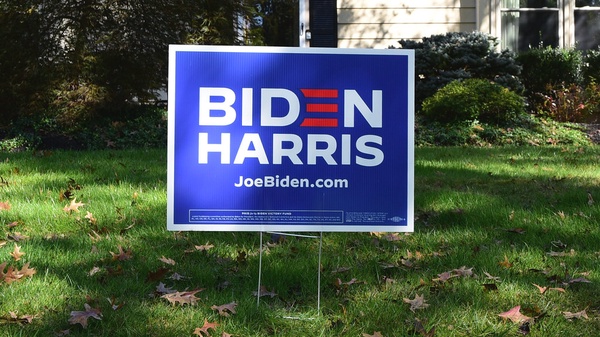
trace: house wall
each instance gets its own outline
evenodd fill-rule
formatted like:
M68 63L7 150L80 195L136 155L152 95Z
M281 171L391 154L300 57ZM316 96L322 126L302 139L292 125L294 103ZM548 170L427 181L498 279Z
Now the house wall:
M482 0L337 0L338 22L338 48L387 48L391 46L398 46L398 39L418 39L435 34L443 34L447 32L468 32L476 30L488 31L490 23L489 19L479 20L483 15L488 1ZM476 1L480 1L480 7L476 6Z

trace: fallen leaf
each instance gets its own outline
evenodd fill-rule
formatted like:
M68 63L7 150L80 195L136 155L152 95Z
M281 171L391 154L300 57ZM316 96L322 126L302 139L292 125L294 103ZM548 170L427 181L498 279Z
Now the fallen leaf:
M28 238L28 236L24 235L23 235L19 232L15 232L10 234L7 236L10 240L16 241L14 242L19 242L23 240Z
M211 309L217 311L220 316L229 317L231 313L232 314L236 314L236 310L237 304L236 302L231 302L233 303L225 304L218 306L215 305L211 306Z
M554 291L564 292L562 293L566 292L565 289L561 288L555 288L543 287L536 284L532 284L540 291L541 294L547 293L545 292L553 290Z
M414 312L415 310L419 310L427 308L430 305L426 303L426 301L423 295L420 295L416 294L414 299L403 298L403 302L410 304L410 310Z
M264 296L268 296L272 298L277 296L278 294L273 291L274 290L270 291L264 286L260 286L260 287L259 291L253 291L253 295L262 297Z
M65 206L63 209L64 212L70 213L74 211L75 212L79 212L79 207L81 207L85 205L85 204L80 202L76 202L76 198L72 199L74 200L71 200L70 204Z
M128 260L132 258L132 254L131 249L124 251L122 247L119 244L118 249L118 253L114 253L111 251L110 253L112 256L113 261L119 260L117 261L123 261Z
M385 337L380 333L382 332L376 331L371 335L372 334L363 333L362 336L365 337Z
M115 298L113 297L109 298L106 299L109 301L109 302L113 311L119 310L119 309L123 307L124 303L117 303Z
M148 282L153 282L158 281L164 278L166 274L170 271L170 269L161 267L162 268L160 268L153 272L148 272L146 280Z
M455 269L451 272L454 272L457 276L462 277L473 277L475 276L473 272L473 267L467 269L466 266L462 266L462 267L458 269Z
M8 201L6 202L0 202L0 210L7 210L7 211L11 209L11 206Z
M437 282L443 283L455 277L458 277L458 275L456 275L449 271L450 272L444 272L440 274L438 274L438 278L433 279L432 281Z
M92 276L100 272L101 272L101 268L100 268L96 266L94 266L88 273L89 276Z
M510 229L505 229L505 231L519 234L524 234L526 231L522 228L508 228Z
M526 322L531 320L531 318L527 316L524 315L520 312L521 306L516 306L508 311L498 314L498 316L505 320L507 319L515 323L521 323Z
M576 253L574 249L572 249L568 252L554 252L552 251L547 253L548 256L555 257L562 257L571 256L575 256Z
M173 265L177 264L176 263L173 259L167 258L163 256L160 258L159 259L160 261L166 264Z
M435 334L435 327L430 329L429 331L426 330L422 322L417 318L415 318L414 325L414 330L422 336L425 337L433 337Z
M210 333L207 331L210 329L215 330L215 328L219 326L219 324L215 322L211 322L209 323L206 318L204 324L201 328L196 328L193 334L199 336L210 336Z
M179 292L178 291L160 296L165 299L174 305L178 303L181 305L187 304L192 305L196 305L199 298L196 297L195 294L205 289L196 289L198 290Z
M156 292L160 294L169 294L177 292L174 289L166 287L166 286L164 283L160 282L158 286L156 288Z
M91 225L95 225L97 224L97 220L93 215L91 212L87 211L86 214L85 218L88 219L88 220Z
M16 227L20 224L19 223L18 221L14 221L8 224L7 225L8 228L11 229Z
M101 320L102 315L100 310L92 307L88 304L84 303L85 311L73 311L70 313L70 317L68 321L71 324L80 324L84 329L87 328L88 320L89 317L99 320Z
M570 279L568 282L568 284L581 283L592 283L592 282L585 278L581 277L580 278Z
M19 261L23 255L25 255L26 254L20 251L21 247L22 246L18 246L15 242L14 246L14 250L10 254L13 258L15 261Z
M589 317L587 315L586 310L584 310L576 313L566 312L562 312L565 318L569 320L574 319L589 319Z
M490 274L486 272L483 273L486 275L486 279L491 280L497 282L501 282L501 281L500 277L497 277Z
M505 254L503 261L498 262L499 265L507 269L512 267L513 265L513 264L509 262L508 258Z
M205 245L199 245L201 246L195 245L195 249L198 251L207 251L215 247L211 244L207 242Z
M186 279L187 277L175 272L176 273L174 273L168 278L170 279L178 281L181 280Z

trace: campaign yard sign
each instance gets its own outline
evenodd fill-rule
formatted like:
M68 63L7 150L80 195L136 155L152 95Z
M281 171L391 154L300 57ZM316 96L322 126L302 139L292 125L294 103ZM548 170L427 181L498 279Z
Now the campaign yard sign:
M168 220L168 230L239 231L407 231L413 231L414 83L414 51L402 50L197 46L172 45L169 50Z

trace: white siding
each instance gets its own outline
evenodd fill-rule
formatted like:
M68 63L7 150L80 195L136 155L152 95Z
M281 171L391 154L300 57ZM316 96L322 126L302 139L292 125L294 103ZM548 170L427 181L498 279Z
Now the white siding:
M478 25L477 20L476 0L337 0L338 16L338 48L354 48L358 47L371 48L386 48L390 46L398 46L398 39L418 39L435 34L443 34L447 32L472 31L476 30Z

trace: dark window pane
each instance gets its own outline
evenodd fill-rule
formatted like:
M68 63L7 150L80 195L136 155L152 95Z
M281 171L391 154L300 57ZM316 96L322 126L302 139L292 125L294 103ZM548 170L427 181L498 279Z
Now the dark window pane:
M558 35L558 11L525 11L520 13L519 20L519 51L523 51L528 49L531 47L537 47L541 45L545 46L558 47L559 38Z
M600 45L600 10L575 10L575 32L576 48L582 50L594 49Z

